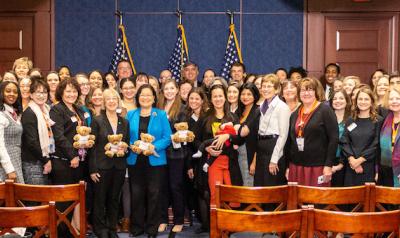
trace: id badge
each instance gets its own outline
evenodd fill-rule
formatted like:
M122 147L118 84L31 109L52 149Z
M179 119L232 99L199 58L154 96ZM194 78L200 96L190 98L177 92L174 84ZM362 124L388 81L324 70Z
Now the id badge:
M117 108L116 111L117 115L118 114L122 113L122 109L121 108Z
M72 122L74 123L78 121L76 117L74 116L72 116L71 119Z
M304 138L302 137L298 137L300 138L296 138L296 140L299 152L300 151L304 151Z
M90 117L90 114L86 112L84 114L84 118L86 119Z
M347 129L349 132L350 132L356 128L357 126L357 124L353 122L353 123L348 126Z

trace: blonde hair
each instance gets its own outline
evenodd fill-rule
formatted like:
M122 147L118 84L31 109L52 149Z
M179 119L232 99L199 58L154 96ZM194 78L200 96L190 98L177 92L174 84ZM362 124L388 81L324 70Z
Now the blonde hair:
M353 80L355 82L355 86L356 88L359 84L360 86L361 81L359 77L357 76L346 76L343 80L343 85L346 81L351 80Z
M28 57L23 57L19 58L15 60L13 65L12 70L15 71L16 67L21 64L25 64L27 65L29 70L31 70L33 68L33 64L31 60L30 61Z
M383 75L383 76L379 78L376 82L376 85L374 86L373 93L377 99L377 100L379 99L379 95L377 94L377 90L378 84L381 79L386 79L388 82L388 86L390 87L390 83L389 76L387 75ZM388 108L388 100L385 99L388 97L390 90L390 88L386 91L386 92L384 96L383 97L383 102L381 106L385 108Z
M268 74L264 76L261 82L261 86L262 85L265 83L269 82L273 84L274 89L280 92L281 88L281 86L279 78L274 74Z
M394 86L390 86L388 93L385 95L384 102L385 105L389 106L389 96L392 91L394 91L398 93L400 96L400 85L392 85Z
M371 101L370 113L370 117L375 123L377 120L378 115L377 112L376 99L372 91L369 87L361 87L357 93L355 100L352 106L352 116L353 120L356 120L358 117L360 111L359 110L357 103L358 98L360 94L361 93L365 93L370 97Z

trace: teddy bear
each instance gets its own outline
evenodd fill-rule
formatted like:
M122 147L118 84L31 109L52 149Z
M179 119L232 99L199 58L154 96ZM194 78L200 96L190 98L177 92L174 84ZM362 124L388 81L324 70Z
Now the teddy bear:
M144 153L142 154L146 156L153 155L157 156L154 145L151 143L153 142L155 138L151 135L146 133L141 133L140 136L140 140L135 141L130 147L133 152L137 154Z
M179 123L175 123L174 125L174 129L175 127L176 131L172 136L172 138L173 142L178 143L182 143L193 142L193 141L195 137L194 133L192 131L188 130L188 123L186 122L181 122Z
M88 148L92 148L94 144L95 138L95 136L90 134L91 133L91 129L90 127L82 126L77 126L76 129L77 133L73 138L74 140L73 147L77 149Z
M126 149L127 151L128 145L128 144L122 141L123 137L123 134L117 134L115 135L108 135L108 137L107 137L109 142L105 145L104 150L105 148L105 155L110 158L114 157L115 154L118 157L123 157L125 154Z

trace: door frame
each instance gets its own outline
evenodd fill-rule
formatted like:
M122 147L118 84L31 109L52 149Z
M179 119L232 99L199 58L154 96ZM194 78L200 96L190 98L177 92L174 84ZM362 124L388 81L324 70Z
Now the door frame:
M388 69L386 69L389 73L398 71L400 67L399 62L399 45L400 23L399 25L400 12L305 12L303 34L303 64L308 71L310 76L320 77L323 73L324 67L329 62L325 62L325 24L327 19L355 19L364 18L373 19L374 17L385 18L389 19L390 23L390 44Z

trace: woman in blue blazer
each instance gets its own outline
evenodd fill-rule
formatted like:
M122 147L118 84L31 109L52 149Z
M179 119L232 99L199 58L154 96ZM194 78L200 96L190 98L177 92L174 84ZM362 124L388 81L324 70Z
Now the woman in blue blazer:
M155 108L157 98L156 93L152 87L146 84L141 86L138 90L136 95L137 109L128 112L126 117L130 124L130 145L140 138L140 133L148 133L155 137L153 143L156 152L149 156L144 155L131 152L127 159L129 177L131 189L131 224L130 231L133 236L138 236L146 232L149 237L156 237L160 218L159 208L160 194L160 185L162 180L166 176L165 171L167 162L166 157L166 148L171 144L171 130L166 113L165 111Z

